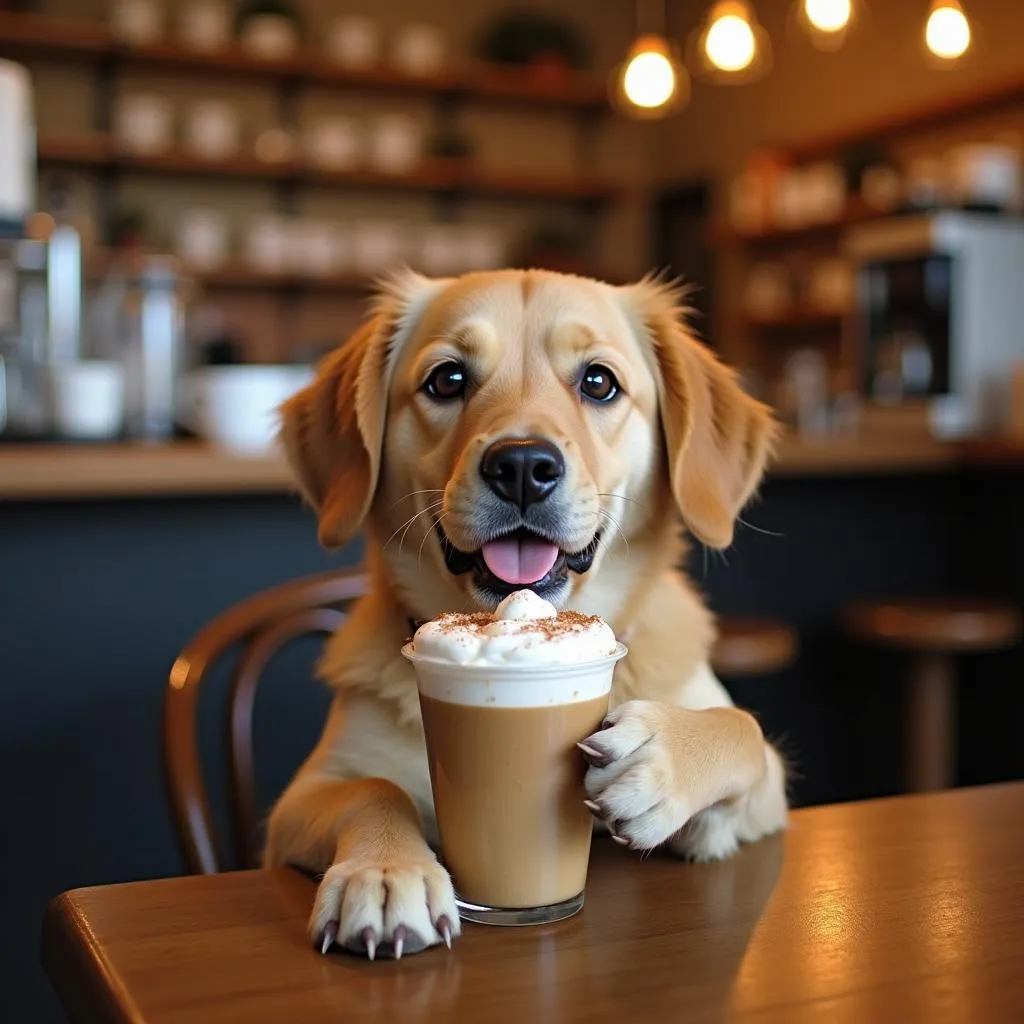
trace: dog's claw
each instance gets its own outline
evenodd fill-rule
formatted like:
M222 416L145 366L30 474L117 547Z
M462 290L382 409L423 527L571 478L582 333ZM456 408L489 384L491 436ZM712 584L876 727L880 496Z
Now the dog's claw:
M394 935L394 957L397 961L401 959L407 935L407 931L404 925L398 925L395 930Z
M622 846L629 847L630 845L630 841L622 836L612 833L611 838L617 843Z
M338 923L334 921L330 921L326 925L323 932L321 944L321 954L325 955L336 940L338 932Z
M576 744L578 748L584 755L588 762L595 767L606 767L611 761L611 757L606 753L581 741Z
M376 935L372 927L368 926L361 932L361 937L363 941L368 959L373 961L375 957L377 946L377 940Z
M443 939L448 949L451 950L452 946L452 936L451 923L446 915L441 915L435 924L436 929Z
M585 798L584 802L585 806L595 815L599 817L603 817L603 810L601 806L594 801Z

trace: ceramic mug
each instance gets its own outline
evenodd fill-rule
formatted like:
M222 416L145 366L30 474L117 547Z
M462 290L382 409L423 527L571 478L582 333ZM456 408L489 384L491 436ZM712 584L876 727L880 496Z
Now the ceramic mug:
M392 49L392 61L397 68L411 75L420 76L428 76L438 74L442 69L444 61L444 38L440 30L434 25L423 23L414 23L404 27L397 33Z
M185 212L179 224L177 243L178 253L189 267L200 272L208 272L223 267L228 255L228 228L225 218L219 211L211 209L193 209Z
M218 0L194 0L182 12L179 22L179 33L183 41L194 49L207 52L224 48L230 43L231 29L231 21L228 6Z
M172 106L166 98L155 94L130 94L121 98L117 105L115 133L120 147L125 151L138 154L154 154L168 150L172 143Z
M311 163L328 170L351 170L359 164L363 156L364 145L362 127L356 119L337 117L322 120L315 124L306 139L306 148L307 156Z
M274 215L260 215L253 219L247 227L245 245L246 259L255 269L268 273L283 273L288 267L292 253L292 226L287 219Z
M245 23L240 34L240 41L243 48L257 57L270 60L282 60L292 55L298 44L298 36L294 22L289 18L282 15L268 13L253 15Z
M420 136L419 127L414 119L406 115L397 114L383 116L377 119L372 126L370 136L370 149L371 161L377 169L390 174L398 174L409 173L418 163L420 156Z
M125 380L124 368L120 363L103 361L83 361L57 364L49 369L50 402L54 428L58 434L64 437L80 439L102 439L116 437L124 424Z
M178 419L187 427L206 440L241 454L256 455L266 454L275 448L280 424L279 406L288 398L313 379L313 367L288 365L243 365L235 366L206 367L185 376L179 383Z
M132 45L141 46L158 42L163 29L163 10L158 0L115 0L111 13L113 33L121 41Z
M380 33L376 22L372 18L356 15L350 15L337 18L332 22L328 37L327 50L332 59L342 66L353 70L369 68L377 64L380 58Z
M197 155L210 160L223 160L235 153L239 147L240 126L238 113L232 105L220 100L209 99L196 102L190 107L185 126L185 135L188 146Z

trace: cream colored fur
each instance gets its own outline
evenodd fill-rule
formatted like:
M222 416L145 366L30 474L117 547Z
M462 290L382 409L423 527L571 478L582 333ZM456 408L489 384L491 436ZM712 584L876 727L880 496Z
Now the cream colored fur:
M363 330L324 363L315 383L285 405L282 436L304 494L319 512L321 541L340 546L360 527L367 530L371 591L327 647L319 668L337 694L321 740L270 814L266 864L297 864L324 876L310 918L310 936L317 947L334 940L359 953L409 953L459 934L451 882L434 855L435 823L414 677L399 652L412 619L479 605L470 581L447 572L433 526L437 516L455 545L470 551L480 452L496 437L542 433L562 448L582 545L601 526L604 534L591 571L574 578L563 603L604 617L629 640L630 654L617 670L608 727L586 741L596 765L586 772L586 791L619 840L641 850L664 844L686 858L717 859L786 825L784 766L751 716L735 708L707 664L715 626L701 599L675 569L682 555L680 517L692 533L713 547L729 545L736 517L761 477L776 432L769 411L742 393L730 373L685 332L678 294L649 280L624 288L550 272L505 271L436 282L405 273L384 286L373 316ZM454 354L473 363L479 384L470 401L441 406L424 397L420 386L431 366ZM578 364L590 359L612 366L625 394L607 410L588 407L570 384Z

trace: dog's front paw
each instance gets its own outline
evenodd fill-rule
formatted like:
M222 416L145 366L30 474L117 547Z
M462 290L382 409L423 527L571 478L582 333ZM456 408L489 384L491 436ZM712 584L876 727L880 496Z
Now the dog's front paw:
M601 730L578 745L590 765L584 777L590 811L605 822L616 841L635 849L651 849L662 844L682 828L693 813L666 738L666 716L672 709L652 701L629 701L610 712Z
M372 960L378 954L399 959L405 953L418 952L443 941L449 946L460 930L454 892L449 875L436 861L424 859L406 863L343 862L333 865L324 876L318 890L309 926L310 937L315 947L325 954L334 943Z

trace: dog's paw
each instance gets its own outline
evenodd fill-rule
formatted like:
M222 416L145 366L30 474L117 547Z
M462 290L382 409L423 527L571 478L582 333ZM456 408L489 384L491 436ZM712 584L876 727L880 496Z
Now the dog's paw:
M595 815L604 821L615 840L634 849L648 850L661 845L684 826L693 812L666 739L666 715L672 710L659 702L629 701L610 712L601 730L578 744L589 764L585 777L588 806Z
M319 887L309 925L310 938L316 948L325 954L333 943L373 960L378 955L399 958L442 942L449 946L460 930L454 892L449 875L436 860L425 860L408 863L376 864L345 862L334 864L325 874Z
M731 808L718 808L712 807L694 816L678 834L671 839L670 848L677 855L696 862L709 862L728 859L735 854L739 846L735 811Z

